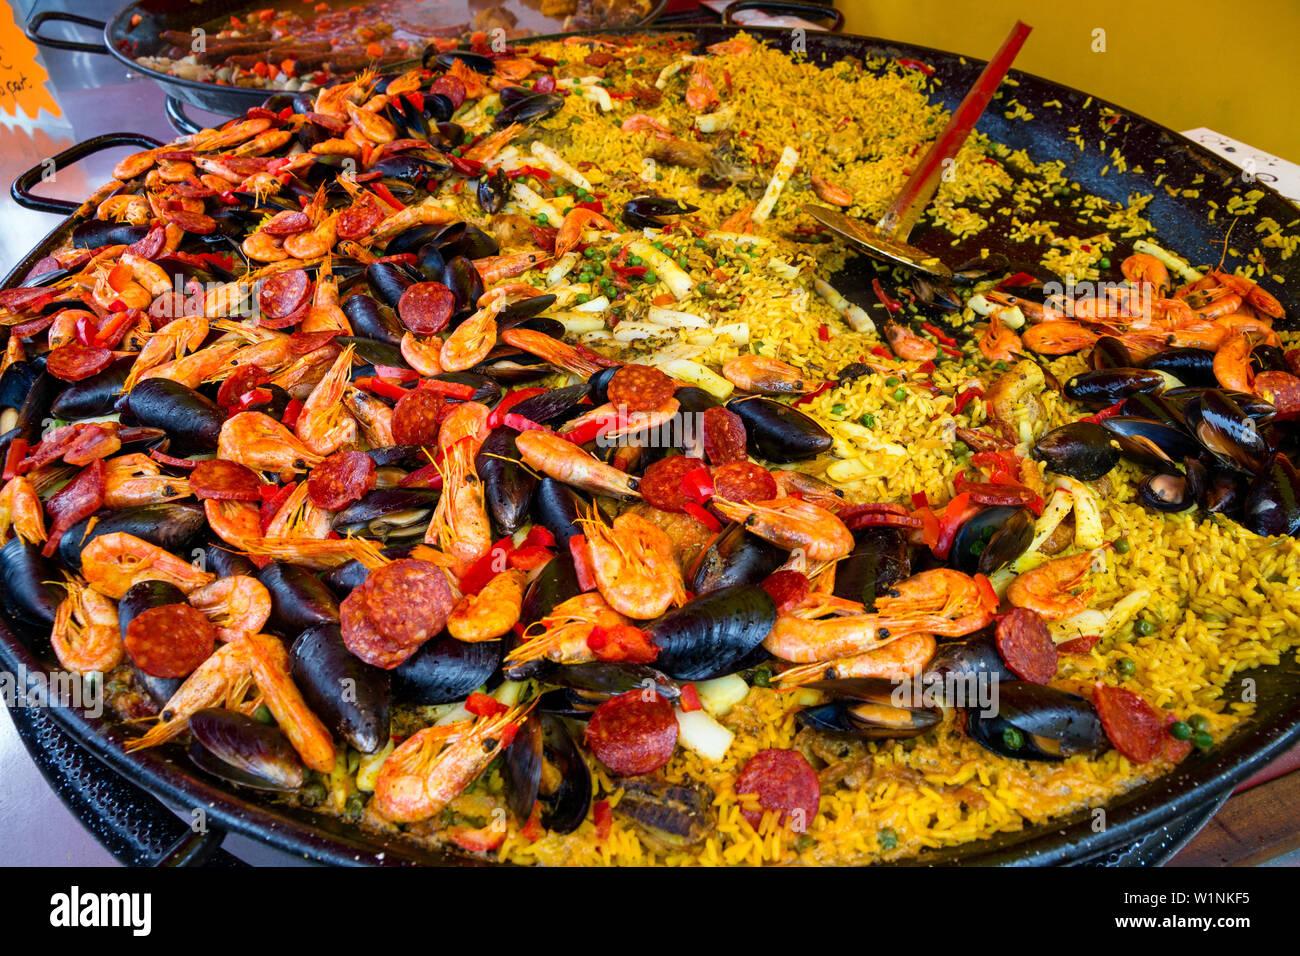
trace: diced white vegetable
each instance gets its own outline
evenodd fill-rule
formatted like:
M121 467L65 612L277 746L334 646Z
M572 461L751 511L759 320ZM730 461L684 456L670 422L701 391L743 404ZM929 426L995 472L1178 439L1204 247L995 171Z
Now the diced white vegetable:
M1010 565L1012 572L1019 573L1029 568L1021 563L1030 555L1035 554L1042 545L1054 532L1073 507L1073 498L1069 491L1063 488L1057 488L1051 493L1040 516L1036 519L1034 535L1024 553Z
M657 306L651 306L647 314L648 320L654 323L674 328L709 328L709 322L702 317L680 311L668 309Z
M579 188L590 191L594 188L591 182L578 170L566 161L557 151L538 140L534 140L530 147L532 154L554 172Z
M503 681L491 695L499 703L508 707L514 707L518 702L523 690L527 685L527 681Z
M727 399L736 387L720 375L703 365L686 359L677 359L659 363L659 369L672 377L705 390L719 400Z
M777 257L773 257L768 260L767 265L768 270L782 278L792 281L797 278L799 272L799 268Z
M606 331L606 325L603 317L574 311L552 313L550 317L560 322L568 333L578 335L589 332Z
M823 694L819 691L807 688L801 688L795 692L795 705L802 707L809 707L816 706L823 702L824 698Z
M606 296L602 295L592 299L585 303L577 304L573 306L574 311L587 312L602 312L609 308L610 302Z
M705 711L716 717L723 717L736 705L745 699L749 691L749 684L740 675L732 674L710 680L695 682L695 688L701 704Z
M835 482L844 483L868 477L872 472L859 458L851 458L834 462L826 468L826 477Z
M679 301L688 298L694 289L690 276L677 265L671 257L644 240L635 240L628 245L630 253L636 255L649 264L660 280L664 282Z
M689 750L712 762L717 762L723 759L734 738L734 733L717 721L704 710L686 712L679 709L674 711L679 726L678 743Z
M581 259L577 253L571 252L565 254L549 268L546 275L548 284L553 285L560 283Z
M691 360L705 350L699 346L682 343L673 343L659 349L647 357L646 363L657 367L669 362L681 360Z
M714 231L706 234L706 239L718 243L765 246L771 244L771 239L751 234L720 231Z
M694 122L697 129L704 133L714 133L729 128L735 117L736 113L734 107L725 106L715 112L696 116Z
M475 715L466 709L463 703L452 704L449 709L435 720L434 726L443 726L465 720L473 720Z
M792 147L786 146L783 150L767 188L753 213L752 220L756 223L763 223L770 217L779 196L798 163L800 153Z
M525 184L517 181L511 187L511 195L517 201L533 216L546 214L549 221L558 225L564 217L555 207L539 194Z
M813 284L815 291L830 305L836 310L855 331L864 332L875 332L876 328L873 321L865 311L845 298L827 282L819 277L814 277Z
M619 323L614 329L613 336L617 341L631 342L668 335L670 330L661 325L642 320L627 320Z
M358 790L366 792L373 792L380 769L387 758L396 748L391 738L382 749L372 754L361 754L358 770L356 776L356 785Z

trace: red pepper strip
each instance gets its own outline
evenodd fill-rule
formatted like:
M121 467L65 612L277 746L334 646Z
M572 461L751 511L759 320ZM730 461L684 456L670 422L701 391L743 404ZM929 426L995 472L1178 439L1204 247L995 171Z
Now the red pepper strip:
M590 201L574 203L574 207L590 210L599 214L604 214L604 208L603 203L599 200L594 200Z
M599 839L604 842L609 838L612 828L613 819L611 806L607 800L600 800L595 803L592 810L593 822Z
M596 625L587 638L587 646L600 661L626 661L631 663L646 664L653 662L658 657L659 649L640 628L627 624L607 627Z
M927 152L878 224L882 232L900 238L908 236L937 189L945 165L944 161L955 157L988 105L1031 30L1027 25L1017 22L1007 39L988 64L952 116L947 126Z
M825 382L815 390L793 401L792 404L796 406L810 402L815 398L825 392L831 389L832 385L830 382Z
M988 610L992 612L996 611L1000 602L989 579L984 574L976 573L973 577L978 589L982 603L984 603Z
M957 485L958 492L968 495L971 501L981 504L1009 506L1014 505L1027 505L1039 496L1025 486L996 483L964 482Z
M539 801L534 806L528 820L519 832L520 837L531 843L536 842L544 836L546 831L540 822L540 814L542 805Z
M913 507L916 509L924 508L929 506L928 495L924 492L920 492L911 494L911 499L913 503Z
M423 379L417 387L421 389L430 391L448 398L463 400L468 400L472 398L476 389L471 385L436 379Z
M511 537L507 536L494 543L487 552L472 564L459 579L460 588L463 594L476 594L507 566L509 556L513 550L513 543Z
M584 535L578 534L571 537L568 543L575 569L575 573L580 590L583 594L596 589L596 583L588 544Z
M940 343L950 346L956 346L958 341L946 333L940 328L932 323L928 322L921 322L921 328L935 337Z
M891 312L899 312L902 308L902 303L892 298L885 292L879 279L872 279L872 287L873 291L881 303Z
M408 474L399 481L399 487L425 487L437 490L442 488L442 476L437 462L433 462L418 469Z
M699 467L688 473L681 479L680 486L682 493L697 503L702 504L715 494L713 478L706 467Z
M237 407L242 411L261 404L269 403L274 398L268 388L260 387L255 387L241 395L237 403Z
M491 696L480 692L475 692L470 694L465 703L465 709L476 716L483 717L489 717L510 709Z
M554 536L549 529L542 525L533 525L530 529L521 543L520 548L535 547L554 548L556 543Z
M1038 285L1038 280L1033 276L1023 271L1015 274L999 282L994 288L999 289L1006 287L1021 287Z
M694 502L688 502L683 505L685 513L694 518L706 526L710 531L715 533L721 530L722 525L714 515L705 508Z
M476 176L482 171L484 164L478 161L466 158L448 154L447 158L456 170L464 175L471 175Z
M939 521L932 508L925 507L916 510L912 516L921 519L921 543L933 550L937 546L940 530Z
M259 488L259 493L263 495L263 500L260 511L260 524L263 535L267 531L271 522L297 486L297 482L291 482L283 486L273 485L267 485Z
M962 524L978 511L978 508L970 505L969 495L959 494L948 503L940 520L939 535L933 551L936 557L946 560L957 532Z
M88 347L95 347L95 341L98 330L93 315L85 314L77 318L75 325L75 336L80 343Z
M1123 400L1114 405L1100 411L1090 416L1080 419L1080 421L1098 424L1102 421L1120 414L1121 409L1124 404Z
M516 179L525 176L531 176L543 180L550 180L552 173L548 170L528 165L524 165L508 171L506 173L508 179Z
M530 571L542 566L555 556L549 548L540 547L521 547L511 552L508 558L508 562L511 568Z
M412 369L408 368L380 365L375 366L375 373L377 377L404 383L416 380L420 378L419 373Z
M700 701L696 687L693 683L688 683L682 686L680 694L679 703L683 712L693 712L702 709L702 705Z
M881 345L876 345L871 348L871 353L879 357L891 359L893 358L892 353L890 353L888 349Z
M818 339L823 342L828 342L830 339L829 329L824 323L819 325L818 330Z
M955 395L954 414L960 414L970 402L977 398L982 397L984 393L979 386L973 386Z
M397 382L376 376L356 378L353 383L356 387L380 396L398 400L407 394L407 389Z
M852 532L867 527L894 527L918 530L923 529L924 523L922 519L905 514L899 514L888 512L861 512L842 519L846 527Z
M919 366L918 365L917 374L932 374L936 369L935 363L931 360L927 360Z
M611 262L610 265L611 270L621 277L634 276L640 277L645 275L648 270L647 266L626 266L616 265Z
M167 455L155 449L149 450L149 457L160 463L167 465L171 467L189 470L196 468L199 462L197 460L186 458L180 458Z
M864 503L846 505L836 513L843 519L859 514L886 514L907 515L909 511L900 504L884 502Z
M303 409L303 402L298 399L291 399L287 405L281 421L286 428L292 429L296 423Z
M117 313L103 324L94 336L92 346L104 348L113 348L118 345L128 329L138 318L140 314L137 310L128 310L124 312Z
M515 413L507 413L503 418L503 424L509 427L521 432L533 430L539 430L554 434L553 430L547 427Z
M388 187L381 182L375 182L370 184L371 191L384 203L395 210L400 211L406 208L391 192Z
M511 392L504 396L490 414L487 420L487 426L492 429L503 425L505 414L516 405L528 398L545 393L546 389L538 387L519 389Z
M934 73L934 67L917 60L906 58L901 58L896 61L900 66L908 69L923 72L927 77Z
M390 263L394 263L406 265L413 265L417 260L414 253L401 253L378 258L375 262Z
M581 445L594 440L605 432L619 427L620 421L625 422L625 416L618 411L614 411L583 423L563 433L560 437L576 445Z
M14 438L11 443L5 458L3 470L3 479L7 481L20 473L19 468L21 462L27 455L29 446L26 440L19 438Z

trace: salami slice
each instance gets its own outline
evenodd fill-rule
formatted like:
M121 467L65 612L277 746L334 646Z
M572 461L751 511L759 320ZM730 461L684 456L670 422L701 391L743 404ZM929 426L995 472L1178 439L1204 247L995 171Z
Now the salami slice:
M685 513L687 504L692 501L682 489L682 482L686 475L705 465L700 459L683 456L675 456L657 460L648 467L640 481L639 488L644 501L661 510L676 513Z
M289 342L289 350L292 355L299 356L308 354L322 348L342 333L338 330L325 330L316 332L309 332L297 331L291 334Z
M806 575L793 570L778 570L770 575L760 583L760 587L771 597L776 604L778 614L785 614L791 611L805 599L810 591L810 582Z
M328 510L339 510L358 500L376 485L376 467L373 458L361 451L340 451L329 456L311 471L308 481L308 494L315 505Z
M263 484L256 473L247 467L236 462L221 459L199 461L190 474L190 488L197 499L261 501Z
M604 701L594 710L583 737L599 761L615 773L625 777L649 773L665 765L672 756L677 742L678 728L672 705L657 693L634 690Z
M46 369L54 377L67 382L78 382L91 377L105 370L113 362L113 353L109 349L85 346L78 342L72 342L52 350L47 356Z
M436 444L446 402L444 398L427 390L418 389L409 391L398 400L394 409L391 426L394 441L399 445L419 445L426 446Z
M715 493L717 497L736 502L751 501L766 501L777 497L777 486L775 481L767 470L758 465L748 461L734 461L715 469L713 476Z
M705 456L712 465L719 466L733 462L747 460L746 448L747 436L743 421L738 414L721 406L705 409L701 417L702 439Z
M151 260L158 256L163 250L166 240L166 230L162 225L154 225L143 238L127 247L127 251L138 257Z
M13 338L25 339L43 332L51 326L55 319L55 314L51 313L10 327L10 333Z
M264 280L258 292L258 301L261 311L271 319L283 319L300 309L307 301L310 293L311 283L306 271L301 269L294 269L273 274Z
M280 319L273 319L262 311L258 316L258 324L263 327L274 329L283 329L295 326L305 319L311 307L310 298L295 311Z
M222 383L218 391L217 399L218 405L227 410L237 407L244 394L272 380L269 372L259 366L250 364L241 366L233 371Z
M1094 688L1093 702L1107 737L1121 754L1135 763L1146 763L1162 753L1167 735L1165 717L1136 693L1122 688L1097 683Z
M443 284L436 282L419 282L411 285L401 294L397 309L400 320L410 331L418 335L430 335L443 331L448 325L455 309L455 295Z
M90 516L103 505L106 488L106 470L102 459L96 459L88 465L70 482L46 502L45 508L52 520L52 527L42 552L47 557L53 556L63 532L82 519Z
M457 77L449 75L443 75L434 79L429 90L430 94L440 94L447 97L457 109L463 104L467 94L464 82Z
M638 364L626 364L619 368L610 378L607 389L608 402L632 412L653 410L662 406L676 391L676 382L666 374L652 367Z
M372 572L363 584L351 593L359 597L363 614L384 638L400 648L414 648L441 632L454 605L454 601L445 574L435 565L421 560L408 558L395 561Z
M182 678L189 675L214 652L216 636L216 629L201 612L187 604L177 603L146 609L131 620L124 636L125 648L133 663L147 675L162 678Z
M261 231L269 235L282 237L295 234L310 228L311 222L310 217L304 212L293 210L285 210L276 214L262 227Z
M339 239L356 240L368 235L385 219L385 212L379 208L377 201L366 195L354 205L342 211L336 221L336 229Z
M759 752L747 762L736 781L735 791L737 795L756 794L762 811L746 810L742 813L751 826L758 828L764 811L781 811L781 822L798 832L806 832L811 826L820 806L820 782L816 772L804 756L795 750L770 749Z
M1044 685L1055 676L1058 662L1058 651L1050 635L1047 624L1037 612L1027 608L1015 608L999 621L996 628L996 644L1000 654L1010 670L1023 680Z
M419 646L403 647L387 639L368 619L365 612L365 603L359 593L361 589L357 587L340 605L340 626L344 644L353 655L368 664L387 670L394 669L415 653Z
M179 209L173 210L164 210L163 214L168 220L188 233L199 235L211 234L216 228L216 221L208 215Z

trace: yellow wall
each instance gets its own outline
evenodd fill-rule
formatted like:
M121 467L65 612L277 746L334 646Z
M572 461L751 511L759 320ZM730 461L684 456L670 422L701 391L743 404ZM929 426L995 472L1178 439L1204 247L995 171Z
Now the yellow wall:
M1300 155L1300 2L1289 0L1197 0L1154 2L1150 0L978 0L835 0L847 19L845 31L906 41L987 59L997 49L1017 17L1035 27L1014 66L1108 99L1177 130L1206 126L1297 163ZM1091 52L1093 30L1106 30L1106 53Z

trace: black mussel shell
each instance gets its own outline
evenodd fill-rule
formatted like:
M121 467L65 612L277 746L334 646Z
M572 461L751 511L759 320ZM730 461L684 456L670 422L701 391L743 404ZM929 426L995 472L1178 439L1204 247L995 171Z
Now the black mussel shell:
M1258 471L1246 494L1241 522L1250 531L1263 536L1282 535L1296 536L1300 531L1300 475L1288 457L1283 454L1276 454Z
M948 707L977 706L981 681L985 687L994 687L1017 678L1010 672L997 648L995 627L991 625L963 638L940 643L934 655L925 667L921 680L927 691L931 691L939 702Z
M1197 441L1223 465L1252 475L1261 469L1268 458L1269 450L1257 424L1229 394L1217 389L1206 389L1197 402L1189 403L1185 410L1188 427Z
M322 624L307 629L295 640L290 652L292 677L312 712L319 716L331 731L361 753L374 753L383 748L389 740L390 675L387 671L365 663L347 650L338 624Z
M75 249L94 249L111 245L129 245L139 241L147 235L150 227L146 225L133 225L102 220L89 220L76 225L72 231L72 244Z
M0 376L0 408L20 408L31 391L37 378L43 371L43 363L20 360L11 363Z
M855 547L835 568L834 596L860 602L871 610L877 597L884 593L890 585L909 576L911 567L907 540L899 529L880 527L868 527L853 533Z
M1160 472L1146 477L1139 482L1138 493L1140 500L1147 506L1154 510L1171 513L1182 511L1194 505L1195 501L1186 475L1174 472Z
M228 544L223 541L211 541L204 546L202 557L204 570L221 578L239 575L256 577L258 569L249 558L232 550Z
M770 542L748 532L739 523L731 522L716 535L694 561L688 575L691 589L697 596L724 589L744 585L757 585L788 560L788 553ZM837 566L837 584L841 572Z
M569 540L575 535L584 533L578 518L586 514L589 504L580 494L568 486L550 477L541 477L533 495L532 518L551 532L560 550L565 551Z
M559 773L559 782L553 792L538 794L542 804L540 820L543 827L552 832L563 834L576 830L587 817L593 793L593 786L590 771L565 722L559 717L544 713L538 715L543 737L543 756Z
M518 326L537 316L555 304L557 297L553 294L548 293L517 300L504 306L497 317L498 328L502 330Z
M1042 685L1020 681L1009 681L998 684L996 714L990 715L977 708L967 708L967 732L982 746L995 753L1016 759L1054 761L1078 754L1098 754L1109 745L1096 712L1085 698Z
M1131 352L1121 340L1111 336L1103 336L1094 345L1089 355L1089 365L1094 370L1134 367L1137 363L1134 362Z
M52 414L59 418L72 421L111 413L120 396L127 377L137 357L132 355L114 361L102 372L78 382L69 384L54 401L51 407ZM7 404L0 400L0 405Z
M500 249L497 240L483 230L469 223L463 223L454 237L446 233L440 234L437 244L442 255L447 261L459 256L472 260L498 255Z
M519 726L514 738L503 752L501 768L507 805L517 821L527 821L530 817L537 800L544 762L542 725L537 716L531 716Z
M740 416L746 428L748 452L755 457L778 463L789 463L813 458L829 450L833 439L816 421L791 406L762 397L747 397L728 401L725 406Z
M1009 506L993 506L982 509L962 525L952 543L950 563L955 569L967 574L981 573L987 576L1021 555L1033 539L1034 521L1030 512L1024 508Z
M661 649L655 665L670 676L680 680L704 680L732 673L737 663L765 639L776 622L776 607L771 597L758 586L737 586L710 592L665 615L646 628L647 636Z
M1185 430L1185 425L1181 410L1158 393L1137 393L1125 399L1120 409L1120 415L1128 417L1142 418L1158 421L1178 430Z
M467 50L458 49L439 52L433 45L425 49L423 57L424 66L429 69L436 69L446 71L451 69L455 61L459 60L467 67L475 72L485 75L492 75L494 71L494 62L490 57Z
M621 217L626 224L634 229L661 228L665 223L661 217L686 214L697 210L698 207L673 199L654 196L639 196L631 199L624 203Z
M481 446L475 461L476 472L482 480L487 508L495 526L503 533L511 534L519 529L528 517L533 495L539 480L535 474L521 464L515 441L519 431L503 426L491 431Z
M917 736L936 726L942 718L942 711L936 707L899 699L897 692L899 686L894 681L877 678L850 678L819 681L804 686L831 694L835 699L828 704L799 711L796 716L799 725L838 735L866 739L904 739Z
M1047 463L1048 468L1054 472L1085 481L1096 480L1111 471L1120 460L1120 452L1114 443L1112 434L1100 425L1088 422L1072 422L1057 428L1042 436L1032 449L1032 457Z
M366 270L366 279L375 296L391 309L396 309L403 293L412 285L423 280L423 276L409 267L395 262L381 262L372 263Z
M305 769L285 734L277 726L265 724L237 712L218 708L208 708L197 712L189 718L189 729L202 755L191 754L199 766L229 781L256 789L291 791L301 787L305 779ZM215 759L205 761L204 756Z
M291 563L272 561L258 572L257 577L270 593L273 606L268 625L283 635L295 635L315 625L339 622L339 603L327 586L309 570Z
M698 844L707 838L716 828L716 820L712 806L714 794L706 785L693 783L688 785L670 783L664 778L646 775L619 780L622 794L613 812L639 826L652 842L671 848L684 848Z
M493 173L480 178L476 187L476 198L480 209L489 214L494 214L500 211L508 200L510 193L509 182L503 169L498 169Z
M378 341L394 346L399 346L405 330L392 310L383 306L373 297L363 294L355 294L342 301L342 308L349 321L356 336Z
M1215 470L1209 476L1205 492L1205 508L1209 513L1233 516L1243 504L1247 490L1247 480L1239 473L1229 470Z
M578 411L581 401L588 396L589 383L576 383L578 384L548 390L541 394L527 398L515 405L511 410L529 421L545 424L557 421L564 421Z
M1078 374L1064 384L1064 394L1068 398L1095 409L1104 409L1116 404L1134 393L1154 391L1164 387L1167 381L1160 373L1151 370L1132 368L1106 368Z
M666 700L675 701L680 697L680 686L660 670L646 665L627 662L596 662L562 665L549 663L537 672L536 678L540 684L561 686L577 692L596 703L634 690L652 688Z
M1103 428L1110 433L1118 445L1122 456L1140 465L1164 471L1171 471L1175 469L1174 463L1186 456L1200 454L1200 446L1187 432L1180 428L1160 421L1120 415L1105 419L1102 424Z
M185 593L169 582L154 580L145 580L132 585L123 595L118 604L118 621L120 630L124 634L132 620L138 615L151 608L174 604L186 603Z
M0 550L0 604L10 616L25 623L45 628L52 628L58 606L64 598L64 589L56 584L61 578L53 562L43 556L39 547L25 542L15 535Z
M470 259L464 256L456 256L448 259L443 273L442 282L455 296L456 308L453 318L465 317L472 313L485 290L483 281Z
M104 534L118 532L128 533L174 554L184 557L186 548L207 525L204 509L192 502L176 501L157 504L150 504L112 510L101 510L69 527L60 540L57 552L59 561L70 570L80 570L80 552L94 539Z
M500 667L503 653L503 644L501 640L473 643L460 642L446 633L423 644L416 653L391 672L394 691L404 699L418 704L431 705L459 701L488 681Z
M127 396L127 408L137 424L165 429L172 441L172 454L179 454L188 451L216 451L221 428L226 418L224 411L212 401L185 385L163 378L152 378L138 383Z
M536 94L525 97L501 109L494 118L494 123L498 129L503 129L514 123L528 124L538 122L558 112L564 106L564 98L556 94Z
M1187 386L1200 387L1215 387L1218 382L1213 370L1214 352L1192 347L1165 348L1151 356L1141 363L1142 367L1167 373L1175 377Z
M436 490L423 488L398 488L376 488L354 503L337 512L331 520L332 529L343 535L360 534L387 542L398 542L423 537L431 514L441 494Z
M1001 253L990 253L986 255L973 257L960 265L953 271L953 279L958 282L971 282L1007 271L1011 265L1009 259Z

